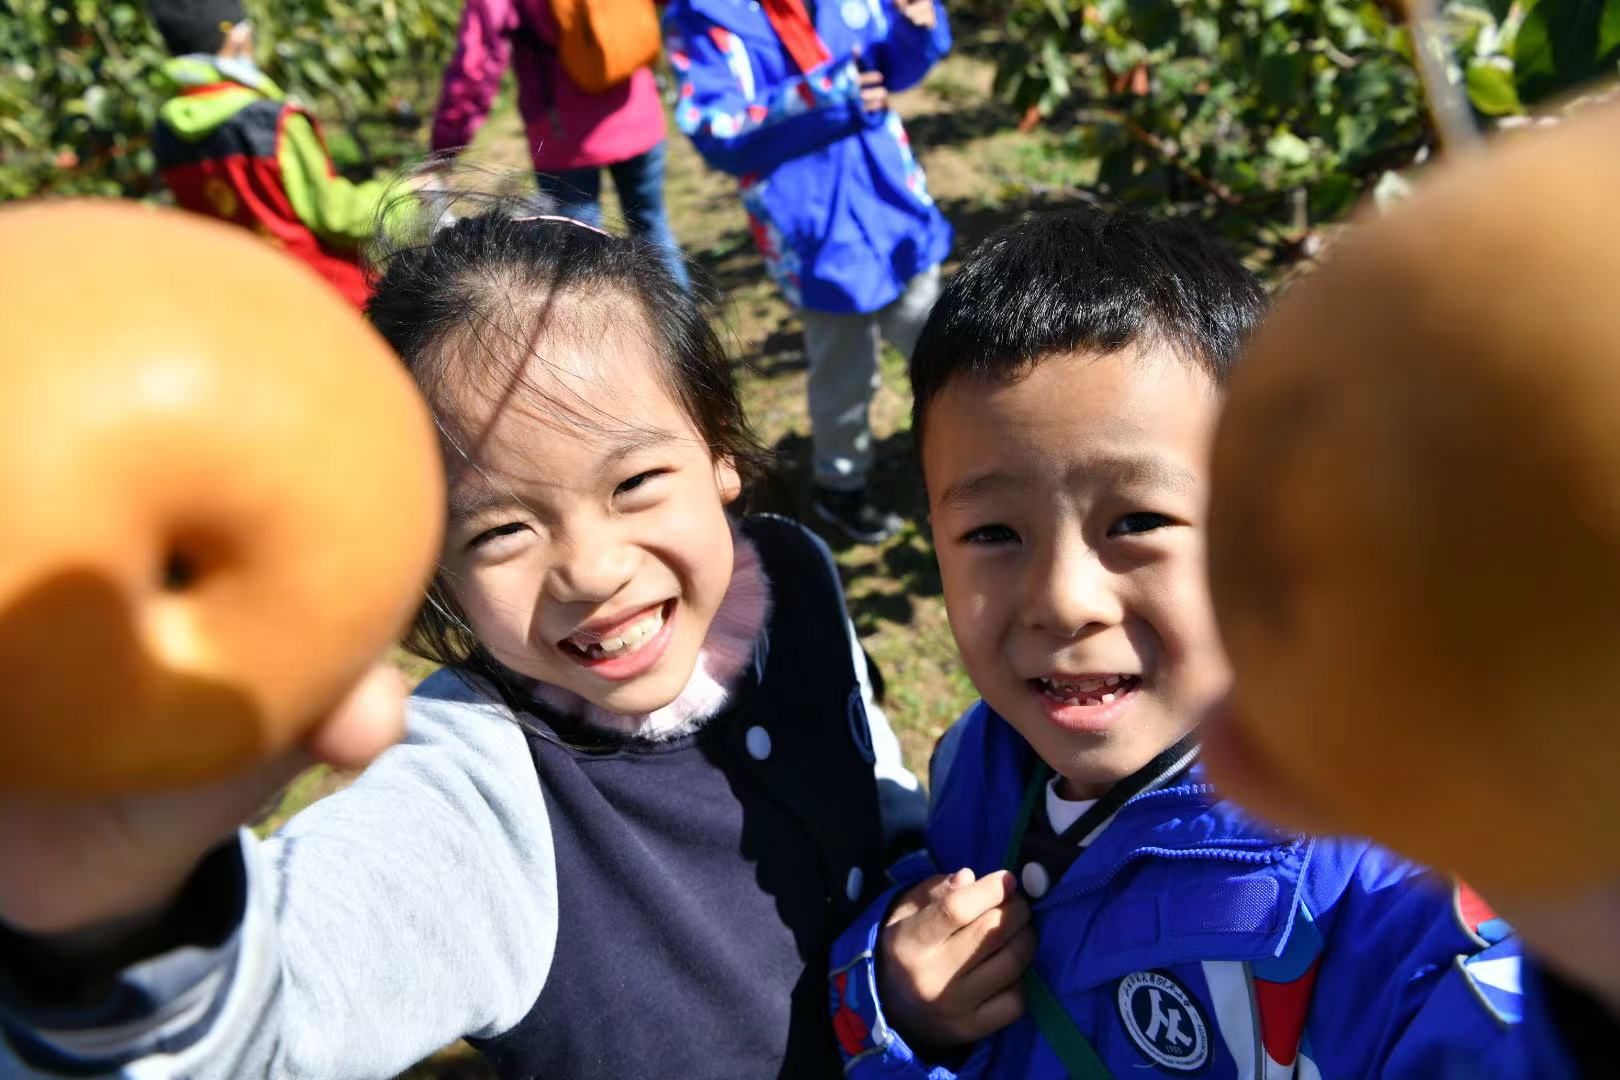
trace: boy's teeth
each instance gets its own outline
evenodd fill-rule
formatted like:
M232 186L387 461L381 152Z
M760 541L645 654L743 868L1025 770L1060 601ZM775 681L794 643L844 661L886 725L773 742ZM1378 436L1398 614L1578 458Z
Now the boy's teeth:
M1073 679L1057 679L1042 677L1038 679L1042 689L1055 699L1069 705L1083 704L1088 700L1105 704L1110 703L1118 698L1132 677L1124 675Z

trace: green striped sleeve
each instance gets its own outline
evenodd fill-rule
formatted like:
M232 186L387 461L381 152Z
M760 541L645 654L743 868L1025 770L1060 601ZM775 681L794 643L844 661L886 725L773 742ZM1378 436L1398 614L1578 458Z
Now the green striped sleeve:
M285 188L294 211L301 221L322 239L352 247L369 240L377 227L379 212L390 192L390 181L385 178L376 178L357 184L335 174L328 154L307 117L294 112L285 116L278 148L278 159Z

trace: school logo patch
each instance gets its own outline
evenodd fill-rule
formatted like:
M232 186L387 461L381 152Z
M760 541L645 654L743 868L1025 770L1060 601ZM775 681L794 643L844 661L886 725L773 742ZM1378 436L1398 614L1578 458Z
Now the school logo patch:
M1117 1001L1122 1024L1144 1055L1160 1066L1177 1071L1193 1071L1203 1066L1210 1056L1207 1022L1189 992L1169 974L1161 971L1148 971L1127 975L1119 983Z

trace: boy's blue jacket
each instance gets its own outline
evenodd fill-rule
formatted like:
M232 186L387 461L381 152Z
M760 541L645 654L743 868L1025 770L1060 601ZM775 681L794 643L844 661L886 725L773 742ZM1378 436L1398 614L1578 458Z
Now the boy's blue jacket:
M1474 895L1365 841L1292 838L1261 827L1215 796L1196 765L1177 781L1131 799L1032 909L1039 942L1034 965L1113 1076L1280 1077L1557 1077L1575 1074L1543 1014L1525 1015L1518 942ZM936 794L928 832L929 849L895 867L896 887L877 899L833 948L830 993L836 1029L851 1077L1062 1077L1063 1067L1029 1013L978 1046L954 1070L919 1060L883 1017L873 962L879 928L898 893L926 877L968 865L979 875L999 870L1035 758L1026 742L982 702L960 721L960 743Z
M814 5L816 28L832 59L809 74L801 74L777 36L760 4L745 0L670 0L664 18L666 48L680 85L674 119L711 166L736 176L753 235L771 275L791 304L824 313L870 313L897 299L910 278L945 259L953 232L930 197L899 117L891 111L864 112L860 101L859 66L880 71L891 93L916 85L952 44L945 11L937 4L934 30L919 29L894 9L893 0L822 0Z

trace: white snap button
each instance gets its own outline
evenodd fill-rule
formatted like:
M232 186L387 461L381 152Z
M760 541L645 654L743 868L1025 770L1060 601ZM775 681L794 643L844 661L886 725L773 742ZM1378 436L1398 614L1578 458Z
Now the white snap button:
M1036 862L1031 862L1024 865L1020 874L1020 879L1025 892L1031 899L1039 899L1044 896L1050 887L1050 878L1048 872L1044 866Z
M769 757L772 747L772 742L769 733L762 726L751 726L745 734L745 742L748 753L754 760L763 761Z
M861 894L864 882L864 875L861 867L854 867L849 872L846 884L846 894L849 901L854 902L858 900Z

